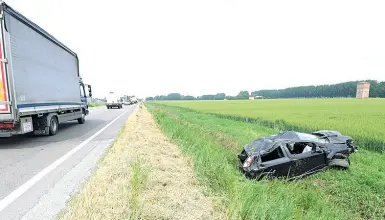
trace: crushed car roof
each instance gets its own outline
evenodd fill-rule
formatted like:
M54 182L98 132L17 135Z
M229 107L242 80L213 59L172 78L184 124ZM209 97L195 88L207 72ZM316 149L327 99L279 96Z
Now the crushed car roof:
M308 141L322 143L320 144L327 143L346 143L346 140L350 138L349 136L344 136L340 134L340 133L336 131L322 130L323 131L318 131L311 133L306 133L291 131L287 131L281 132L277 134L272 135L263 137L255 140L247 144L244 148L248 153L253 152L259 152L260 154L264 154L272 152L278 146L273 144L282 141ZM328 139L327 141L325 138L326 136Z
M272 135L263 137L255 140L251 142L245 146L245 150L248 152L258 152L258 151L262 154L268 153L272 151L276 148L274 144L280 141L288 140L291 141L313 141L323 143L320 138L314 135L299 132L289 131L284 131L286 132L281 132L277 134Z

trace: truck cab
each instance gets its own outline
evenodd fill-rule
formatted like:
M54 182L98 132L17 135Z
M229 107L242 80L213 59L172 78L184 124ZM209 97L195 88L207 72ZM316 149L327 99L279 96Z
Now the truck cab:
M91 85L82 83L84 82L82 80L81 78L79 82L80 86L80 93L81 101L86 107L86 114L87 116L89 112L88 108L88 104L90 100L88 99L92 99L92 90Z

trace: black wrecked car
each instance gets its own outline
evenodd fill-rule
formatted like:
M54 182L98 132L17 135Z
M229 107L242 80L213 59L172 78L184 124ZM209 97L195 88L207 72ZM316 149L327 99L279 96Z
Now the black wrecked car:
M356 148L351 137L342 135L337 131L322 130L311 133L304 133L292 131L283 132L273 135L260 138L253 141L246 145L242 151L238 156L239 160L239 167L246 177L259 180L265 177L272 178L270 177L285 178L289 180L298 178L312 174L330 167L343 168L347 169L350 165L349 157L351 153L356 152Z

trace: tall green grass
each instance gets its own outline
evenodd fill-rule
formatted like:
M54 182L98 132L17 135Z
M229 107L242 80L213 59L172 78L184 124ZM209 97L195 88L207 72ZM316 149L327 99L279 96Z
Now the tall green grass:
M318 130L337 130L346 135L352 136L358 144L362 147L379 151L383 151L385 147L385 99L286 99L284 100L256 100L234 101L186 101L160 102L163 104L171 106L177 106L214 114L221 115L225 117L232 117L239 120L253 119L265 125L279 129L286 130L299 130L307 132Z
M137 157L133 163L132 165L131 178L130 199L129 198L130 206L130 219L137 220L135 219L140 219L140 215L142 210L142 204L140 204L140 199L141 193L143 189L146 186L148 178L149 170L145 167L144 166L145 162L143 158Z
M211 194L220 197L229 219L359 219L363 218L378 219L383 219L385 215L384 203L385 199L385 168L384 164L385 156L378 153L363 150L351 156L352 166L348 171L329 171L316 174L300 181L290 182L273 181L267 182L263 181L258 182L245 179L237 170L237 155L245 144L257 138L278 132L276 130L259 125L215 117L211 115L200 113L179 108L150 104L148 108L163 131L178 144L183 152L192 157L194 166L201 184L207 186Z

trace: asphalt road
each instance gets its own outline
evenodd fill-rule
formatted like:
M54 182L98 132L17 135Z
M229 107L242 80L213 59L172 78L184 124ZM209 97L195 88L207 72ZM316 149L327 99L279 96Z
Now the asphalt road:
M119 132L122 126L136 106L126 106L122 109L106 109L105 107L92 109L86 119L86 123L81 125L76 122L68 122L60 125L58 133L54 136L42 137L17 136L0 140L0 219L53 219L64 206L72 194L76 193L81 183L89 176L90 172L104 152L111 144Z

